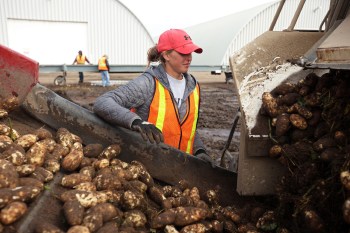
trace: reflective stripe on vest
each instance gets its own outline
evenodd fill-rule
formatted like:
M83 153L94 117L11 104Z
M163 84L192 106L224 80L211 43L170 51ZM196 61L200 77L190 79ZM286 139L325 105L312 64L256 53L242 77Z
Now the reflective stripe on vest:
M193 146L197 124L199 109L199 88L198 83L195 89L190 95L186 101L187 103L187 111L183 121L180 123L179 116L176 106L173 101L169 91L155 78L155 91L154 96L152 102L150 106L150 110L149 114L148 121L154 124L157 128L161 130L163 134L165 143L181 150L192 155L193 151Z
M107 58L103 57L99 59L98 64L98 70L108 70L106 63L106 59Z
M79 56L81 55L77 55L76 60L77 60L77 64L85 64L86 59L85 55Z

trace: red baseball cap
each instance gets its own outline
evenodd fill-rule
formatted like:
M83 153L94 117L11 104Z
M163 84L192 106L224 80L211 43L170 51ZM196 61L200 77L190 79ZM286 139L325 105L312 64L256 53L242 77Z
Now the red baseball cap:
M185 31L178 29L170 29L161 34L158 41L157 48L158 52L161 52L169 50L174 50L180 53L185 54L189 54L193 52L200 53L202 53L203 49L193 43L191 38Z

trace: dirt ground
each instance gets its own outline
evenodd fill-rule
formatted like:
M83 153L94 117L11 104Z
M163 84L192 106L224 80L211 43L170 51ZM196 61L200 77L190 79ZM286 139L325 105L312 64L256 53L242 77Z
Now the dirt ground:
M201 102L200 115L198 125L198 130L201 138L205 145L208 152L215 160L217 164L220 164L222 151L226 144L232 125L234 116L238 108L238 102L233 83L226 83L225 74L213 75L209 72L194 72L193 74L199 82L201 86ZM62 73L40 73L39 77L39 81L42 85L46 86L62 96L90 110L91 110L94 102L97 97L103 93L124 84L129 80L138 76L138 73L114 73L110 74L112 86L108 87L102 87L101 84L100 74L91 72L84 73L84 84L78 84L78 73L72 72L67 73L66 85L60 86L54 85L54 79ZM232 169L233 160L238 156L239 140L239 125L238 125L232 140L225 156L225 168Z

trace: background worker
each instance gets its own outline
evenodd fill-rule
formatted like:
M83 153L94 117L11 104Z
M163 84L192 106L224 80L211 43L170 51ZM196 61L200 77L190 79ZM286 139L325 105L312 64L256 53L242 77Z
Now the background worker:
M105 87L110 85L110 81L109 72L110 68L108 60L108 56L106 55L104 55L99 59L98 64L98 69L101 74L102 82L102 86Z
M111 123L131 129L140 133L145 140L158 143L163 142L174 147L214 164L213 160L206 152L203 144L199 137L197 130L197 123L199 115L200 95L200 90L198 82L188 72L192 59L192 52L202 53L202 49L193 43L191 38L185 31L178 29L172 29L164 32L159 38L158 44L148 50L148 60L149 66L147 70L137 78L114 90L107 92L96 99L94 106L94 112L102 118Z
M78 54L73 62L73 66L75 64L84 65L86 62L91 65L90 61L88 59L85 55L84 56L81 50L77 52L79 53ZM83 72L79 72L79 83L83 83L84 81L84 76Z

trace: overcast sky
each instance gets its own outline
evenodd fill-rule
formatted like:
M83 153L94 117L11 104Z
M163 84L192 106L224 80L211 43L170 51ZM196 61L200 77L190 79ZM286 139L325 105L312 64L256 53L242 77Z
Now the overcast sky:
M159 36L162 32L171 28L184 28L215 19L260 5L268 2L272 2L275 0L208 0L204 1L196 0L175 0L171 1L165 0L119 0L138 17L152 36Z

